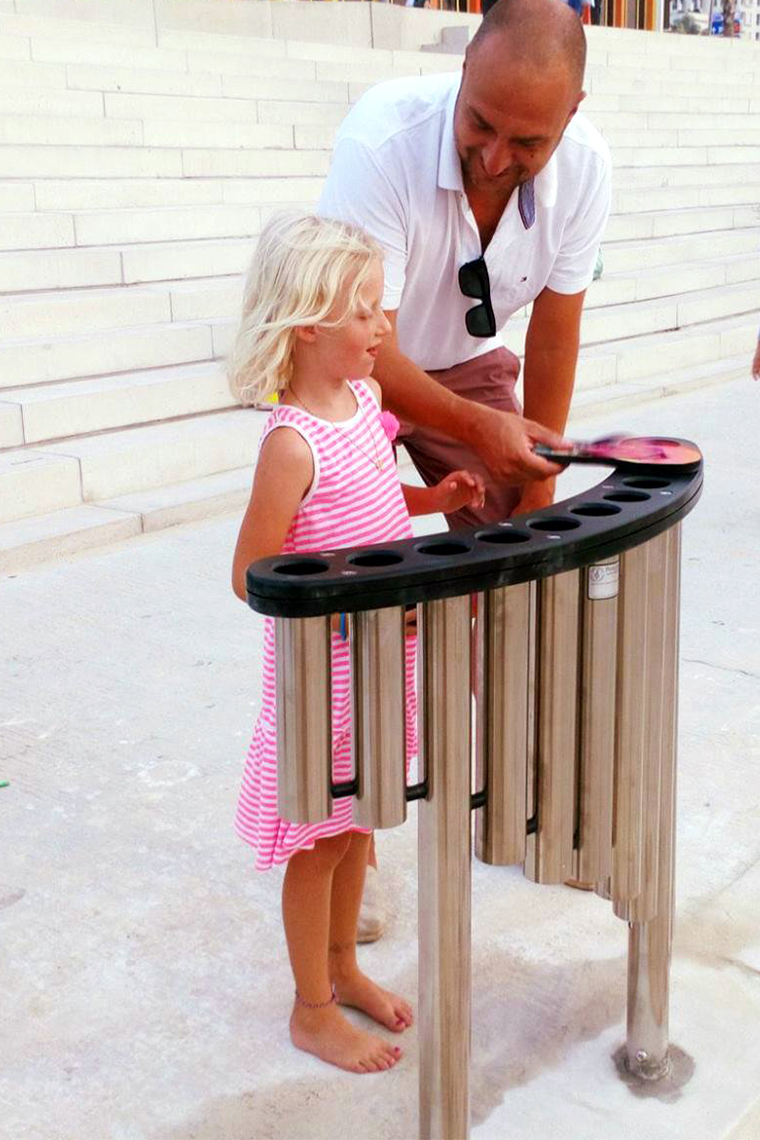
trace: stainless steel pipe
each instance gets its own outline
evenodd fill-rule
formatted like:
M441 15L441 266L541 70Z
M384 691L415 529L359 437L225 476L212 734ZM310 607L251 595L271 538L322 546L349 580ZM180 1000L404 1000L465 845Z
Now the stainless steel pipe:
M617 623L617 603L619 591L619 558L615 557L586 568L581 574L583 589L580 620L581 650L579 708L578 834L573 877L585 883L598 883L610 878L612 857L612 816L614 761Z
M331 637L329 616L308 618L275 620L277 733L278 739L278 811L281 818L300 823L316 823L328 818L333 810L330 786L332 766L331 711Z
M358 776L359 789L354 806L354 819L358 826L370 828L393 828L406 820L405 775L405 612L403 606L386 609L363 611L351 616L352 741L354 769Z
M419 857L419 943L420 1137L424 1140L462 1140L469 1135L469 1084L471 997L471 826L470 821L471 759L470 597L432 601L422 606L419 639L421 650L421 756L428 785L427 798L420 802L418 829Z
M656 729L657 737L650 744L659 753L657 812L650 825L657 838L647 836L648 858L655 860L652 874L647 874L647 855L645 859L645 888L641 902L633 900L629 929L627 1039L626 1045L628 1070L643 1079L659 1079L669 1071L669 985L674 903L679 618L680 608L680 528L679 524L648 544L658 570L650 584L655 619L659 633L658 669L651 671L648 691L653 711L659 710Z
M538 592L536 689L537 695L536 725L537 831L528 839L525 873L531 881L542 883L561 883L572 875L576 798L578 655L579 571L575 570L541 580Z
M480 861L494 865L523 863L526 851L529 665L530 661L530 582L487 592L480 596L476 625L476 786L487 790L486 805L476 813L475 833L475 852Z

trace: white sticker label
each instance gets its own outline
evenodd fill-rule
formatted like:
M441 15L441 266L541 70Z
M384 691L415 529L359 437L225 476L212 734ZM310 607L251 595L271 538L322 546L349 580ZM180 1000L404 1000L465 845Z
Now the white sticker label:
M619 560L609 563L589 566L588 575L588 599L596 600L616 597L619 591Z

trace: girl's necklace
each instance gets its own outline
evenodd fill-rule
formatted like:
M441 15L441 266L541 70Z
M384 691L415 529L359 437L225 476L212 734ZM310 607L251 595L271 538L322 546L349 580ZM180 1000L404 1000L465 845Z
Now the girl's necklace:
M337 423L322 416L317 416L290 387L289 390L291 395L302 408L315 418L324 420L340 433L380 471L384 468L385 463L379 452L375 436L359 398L355 396L361 415L371 439L375 453L374 458L343 429Z

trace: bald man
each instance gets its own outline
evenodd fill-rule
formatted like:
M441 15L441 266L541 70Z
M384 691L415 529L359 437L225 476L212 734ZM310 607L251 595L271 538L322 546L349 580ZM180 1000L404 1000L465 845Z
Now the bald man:
M384 307L395 331L382 345L373 374L382 386L384 403L403 420L403 441L424 481L431 485L452 469L479 470L488 487L483 510L464 510L449 518L450 526L473 525L540 508L552 502L557 468L532 454L535 442L555 443L564 430L574 383L582 308L609 210L610 154L599 133L576 111L584 97L585 36L576 15L560 0L499 0L486 15L467 50L462 72L383 82L366 93L341 124L319 210L323 214L361 224L385 250ZM509 318L533 302L526 338L523 388L524 418L514 392L520 364L498 335Z

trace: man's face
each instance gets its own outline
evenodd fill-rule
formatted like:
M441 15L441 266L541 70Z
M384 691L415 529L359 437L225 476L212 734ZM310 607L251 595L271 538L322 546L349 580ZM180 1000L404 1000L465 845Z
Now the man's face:
M516 185L534 177L548 162L584 95L563 63L539 75L530 68L510 60L499 35L491 35L466 61L454 117L454 138L462 166L465 188L490 194L510 194Z

